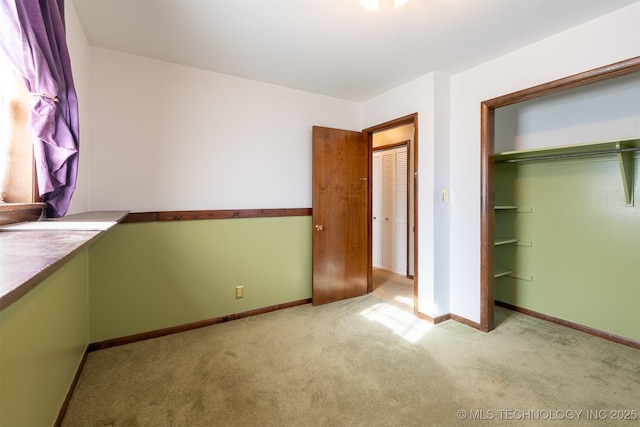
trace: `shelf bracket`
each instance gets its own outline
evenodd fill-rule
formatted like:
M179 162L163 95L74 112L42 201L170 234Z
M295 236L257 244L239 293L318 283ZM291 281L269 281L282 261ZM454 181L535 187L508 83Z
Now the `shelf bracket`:
M625 197L626 202L627 206L634 206L633 183L633 173L634 169L633 152L618 152L617 155L619 163L622 178ZM617 144L618 149L620 144Z

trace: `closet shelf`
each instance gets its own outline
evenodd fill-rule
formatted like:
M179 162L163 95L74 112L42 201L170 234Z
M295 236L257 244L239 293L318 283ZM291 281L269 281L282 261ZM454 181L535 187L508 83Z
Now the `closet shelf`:
M631 152L640 150L640 139L627 139L625 140L581 144L559 146L526 150L496 153L493 158L495 163L499 163L542 160L557 158L589 156L607 154L615 154L619 152Z
M495 268L494 273L494 278L505 277L510 277L514 279L529 281L533 281L533 276L523 274L514 272L511 270L500 268Z
M530 161L561 159L580 157L604 155L616 155L618 159L620 167L626 204L631 206L633 203L633 176L634 162L633 153L640 150L640 139L628 139L623 140L571 145L517 151L513 151L498 153L493 156L494 163L512 163Z
M529 207L521 207L513 205L495 205L493 209L497 212L514 213L533 213L533 208Z
M508 244L517 243L518 241L519 240L515 238L501 237L496 237L495 240L495 246L503 245Z
M501 276L506 276L512 273L512 271L510 270L498 268L496 268L494 272L494 278L503 277Z

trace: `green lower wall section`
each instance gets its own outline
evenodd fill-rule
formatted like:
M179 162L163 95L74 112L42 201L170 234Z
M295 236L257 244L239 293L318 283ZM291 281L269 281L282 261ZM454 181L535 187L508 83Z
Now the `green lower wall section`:
M54 424L88 343L135 334L303 299L311 298L311 217L306 217L268 218L125 224L114 227L92 246L79 254L22 298L0 312L0 426L46 426ZM245 286L245 298L235 300L235 286Z
M0 313L0 426L48 426L53 425L84 353L88 340L88 303L87 299L88 273L88 252L84 251L23 297Z
M117 225L90 248L90 342L96 342L151 331L303 299L311 298L311 217L292 217L137 223ZM244 299L235 299L235 286L244 286L245 295Z
M515 235L522 245L496 246L496 265L510 268L517 273L533 277L532 281L503 277L495 278L495 299L501 301L631 339L640 341L640 184L640 157L635 155L635 207L626 206L619 166L615 156L576 160L560 160L496 166L496 204L515 204L522 210L533 209L532 213L496 212L496 235Z

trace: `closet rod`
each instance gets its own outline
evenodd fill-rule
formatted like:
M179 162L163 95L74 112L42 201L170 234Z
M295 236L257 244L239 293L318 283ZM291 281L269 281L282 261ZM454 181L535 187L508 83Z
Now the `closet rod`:
M517 158L502 160L496 160L495 162L496 164L503 163L512 163L528 161L535 161L552 159L556 159L578 157L582 157L599 155L610 154L616 154L625 152L629 152L640 151L640 147L632 147L630 148L626 148L606 150L578 153L572 153L549 155L545 155L534 157L521 158Z

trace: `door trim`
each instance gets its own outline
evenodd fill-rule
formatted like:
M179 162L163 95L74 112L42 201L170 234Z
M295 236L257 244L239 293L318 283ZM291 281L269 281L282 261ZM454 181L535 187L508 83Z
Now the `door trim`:
M418 315L418 282L419 278L418 257L418 174L419 171L418 166L418 112L411 114L370 127L362 130L365 134L369 149L368 162L368 229L368 288L367 292L372 292L373 288L372 246L372 174L373 134L382 131L409 124L413 124L414 130L413 146L408 145L410 155L413 154L413 168L414 172L413 181L413 195L414 205L413 214L414 236L414 272L413 281L414 285L413 296L413 310L414 314Z

